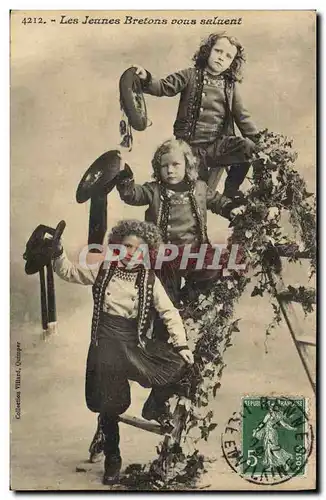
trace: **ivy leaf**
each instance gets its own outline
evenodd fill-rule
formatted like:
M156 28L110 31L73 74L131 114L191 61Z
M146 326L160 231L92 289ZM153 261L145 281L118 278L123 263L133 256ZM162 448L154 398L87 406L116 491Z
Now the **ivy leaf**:
M262 160L265 165L266 163L269 159L269 156L266 154L262 152L259 152L258 155L259 159L261 159Z
M263 291L259 288L256 286L255 286L251 294L251 297L258 296L256 295L263 296Z
M275 217L279 215L279 211L278 207L274 206L270 208L269 209L267 219L267 220L271 220L275 218Z
M268 235L266 235L264 239L269 243L271 243L274 247L275 243L275 239Z
M238 324L240 320L238 319L232 323L231 333L236 332L240 332L240 330L238 326Z
M217 391L221 386L221 384L222 383L218 382L214 385L213 390L213 396L215 399Z
M217 427L217 423L211 423L208 428L208 432L210 432L216 428Z
M207 418L209 421L213 416L213 411L210 410L207 414L205 418Z
M272 182L274 186L278 186L279 182L278 181L278 173L275 171L273 171L272 174Z
M203 308L207 307L213 304L212 303L210 300L206 299L205 299L201 302L200 306Z

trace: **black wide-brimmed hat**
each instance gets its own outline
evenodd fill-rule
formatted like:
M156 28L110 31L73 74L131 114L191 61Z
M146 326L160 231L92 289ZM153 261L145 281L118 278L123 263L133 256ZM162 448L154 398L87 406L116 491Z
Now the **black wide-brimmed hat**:
M87 170L83 176L78 186L76 194L76 199L78 203L84 203L89 199L97 195L102 196L112 191L116 184L118 174L120 170L120 163L121 159L119 150L111 150L99 156Z
M121 76L119 84L121 106L127 117L130 125L132 128L138 131L144 131L148 125L147 111L141 83L139 76L136 73L136 67L130 67Z
M33 232L26 245L25 251L23 255L24 260L26 260L25 269L26 274L31 275L39 272L42 268L50 263L64 229L66 225L65 221L60 221L55 229L42 224L38 226Z

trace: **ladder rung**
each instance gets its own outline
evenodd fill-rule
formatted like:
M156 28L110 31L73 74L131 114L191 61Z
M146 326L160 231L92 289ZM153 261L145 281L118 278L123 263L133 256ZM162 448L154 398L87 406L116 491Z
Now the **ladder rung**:
M279 291L278 290L278 295L279 299L287 302L291 301L294 302L301 303L300 301L296 300L296 299L291 292L286 288ZM312 304L316 304L315 288L308 288L307 290L312 294L309 302Z
M316 339L312 337L309 337L303 336L301 337L297 337L296 340L297 343L306 344L314 346L316 346Z
M123 423L139 428L146 431L161 435L165 434L164 429L158 424L153 423L140 418L125 414L119 416L119 420Z
M288 258L292 256L297 257L295 258L311 259L311 256L307 250L299 251L299 249L298 245L294 244L284 245L280 244L276 244L275 246L280 257L286 257Z

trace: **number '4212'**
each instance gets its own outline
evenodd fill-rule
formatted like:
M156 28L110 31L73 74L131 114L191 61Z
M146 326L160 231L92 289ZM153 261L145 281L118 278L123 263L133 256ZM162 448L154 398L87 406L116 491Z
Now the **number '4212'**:
M45 21L44 21L42 17L25 17L24 19L23 17L22 23L26 25L27 24L32 24L30 23L39 24L44 24L47 22Z

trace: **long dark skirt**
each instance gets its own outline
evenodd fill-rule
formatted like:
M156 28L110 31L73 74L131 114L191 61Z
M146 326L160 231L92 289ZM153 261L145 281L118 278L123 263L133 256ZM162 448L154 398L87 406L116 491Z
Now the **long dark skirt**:
M130 404L130 388L128 380L136 381L143 387L163 386L173 384L180 379L185 367L185 362L169 343L157 340L147 340L145 349L138 346L137 325L136 321L102 312L98 329L98 345L91 343L88 353L86 372L86 402L90 411L118 415L126 411Z

